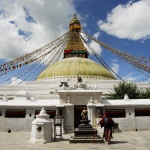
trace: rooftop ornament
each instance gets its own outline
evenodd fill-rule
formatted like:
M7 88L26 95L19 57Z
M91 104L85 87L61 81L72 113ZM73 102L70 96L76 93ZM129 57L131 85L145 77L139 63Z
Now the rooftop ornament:
M129 101L130 100L127 94L125 94L124 99L125 101Z

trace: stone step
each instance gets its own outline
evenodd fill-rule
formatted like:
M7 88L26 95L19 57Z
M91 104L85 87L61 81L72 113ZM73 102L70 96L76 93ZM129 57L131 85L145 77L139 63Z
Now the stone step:
M70 138L77 139L98 139L102 138L98 135L93 135L95 136L74 136Z
M98 139L92 138L87 139L89 138L81 139L83 138L74 139L72 136L69 140L69 143L104 143L104 140L101 138Z

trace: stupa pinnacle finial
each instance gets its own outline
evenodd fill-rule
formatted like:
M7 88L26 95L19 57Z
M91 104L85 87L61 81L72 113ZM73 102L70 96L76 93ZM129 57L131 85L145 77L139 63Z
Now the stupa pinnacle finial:
M73 19L77 19L77 15L75 13L73 16Z
M70 22L69 26L71 31L79 32L81 29L80 21L78 19L76 13L75 15L74 13L73 18Z

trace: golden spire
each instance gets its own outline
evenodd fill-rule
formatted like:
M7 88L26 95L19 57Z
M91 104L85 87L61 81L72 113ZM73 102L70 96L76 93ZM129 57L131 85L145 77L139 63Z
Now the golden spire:
M76 14L74 14L73 18L70 22L69 27L70 27L70 31L74 31L79 32L81 29L80 21L78 19Z
M64 50L64 58L75 57L79 57L86 58L88 57L88 53L80 37L80 36L79 32L81 31L81 27L80 22L77 18L77 16L75 13L72 20L71 20L69 25L71 34L70 33L70 37L66 47Z

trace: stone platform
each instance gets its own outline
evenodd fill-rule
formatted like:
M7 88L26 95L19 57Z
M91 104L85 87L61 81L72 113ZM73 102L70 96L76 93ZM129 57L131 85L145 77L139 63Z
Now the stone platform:
M104 140L98 135L94 135L96 136L91 136L85 137L87 136L83 137L85 136L79 137L72 136L69 140L70 143L104 143Z
M99 136L101 135L98 135L98 133L97 129L94 129L92 125L89 124L90 120L89 121L87 116L84 116L80 122L81 122L81 123L78 128L79 129L75 129L74 132L74 136L71 137L69 141L71 143L104 143L103 139Z

